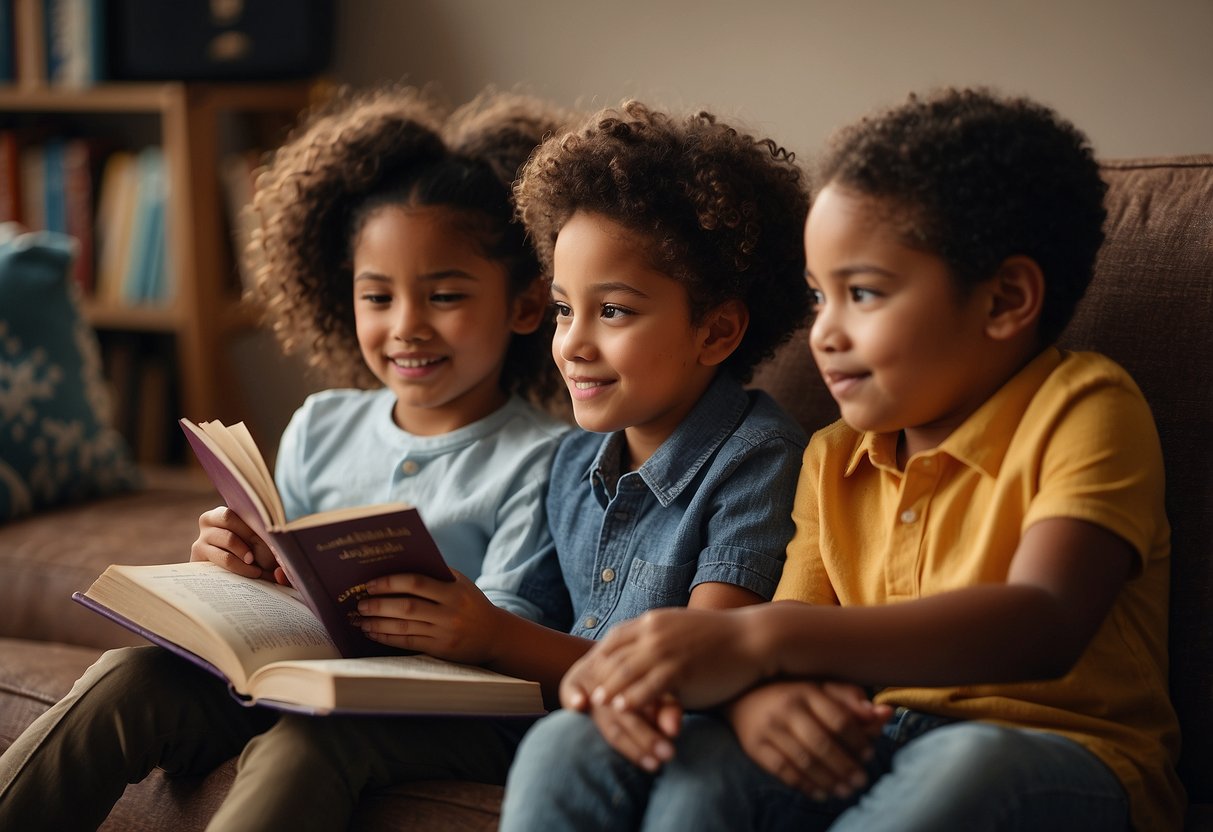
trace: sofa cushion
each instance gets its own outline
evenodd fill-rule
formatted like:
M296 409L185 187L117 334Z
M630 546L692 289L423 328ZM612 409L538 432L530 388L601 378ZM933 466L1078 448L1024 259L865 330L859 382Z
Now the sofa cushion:
M19 233L20 227L10 223L0 228L0 522L52 505L131 489L139 480L124 440L109 424L108 394L101 376L99 351L95 335L79 313L74 282L70 276L74 244L68 236L49 232Z
M142 638L70 600L73 592L84 590L110 563L143 564L179 562L188 559L191 542L198 536L198 515L221 501L201 472L178 469L146 469L144 489L75 505L58 507L0 526L0 637L39 639L102 648L146 643Z
M1213 709L1209 708L1213 681L1213 541L1213 325L1213 156L1104 161L1101 172L1109 185L1107 240L1099 255L1092 283L1061 343L1067 346L1100 351L1124 366L1140 386L1153 411L1161 441L1166 472L1166 507L1172 531L1170 674L1172 699L1180 718L1183 746L1179 772L1194 802L1213 802Z

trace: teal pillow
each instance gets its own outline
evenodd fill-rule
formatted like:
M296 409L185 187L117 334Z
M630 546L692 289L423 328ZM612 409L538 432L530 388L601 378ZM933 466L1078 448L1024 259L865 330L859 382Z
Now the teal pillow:
M139 485L139 475L124 440L110 424L108 392L102 379L99 349L95 334L80 314L76 285L70 274L75 242L66 235L48 232L21 233L20 225L0 224L0 523L52 505L129 490Z

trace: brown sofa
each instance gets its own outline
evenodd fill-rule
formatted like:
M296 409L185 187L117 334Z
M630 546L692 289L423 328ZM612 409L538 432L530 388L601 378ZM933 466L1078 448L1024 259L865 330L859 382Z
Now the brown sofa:
M1107 162L1103 168L1109 183L1109 235L1092 288L1064 339L1066 346L1098 349L1125 365L1141 385L1155 412L1168 468L1167 505L1173 528L1173 579L1170 642L1172 694L1181 719L1184 739L1181 773L1192 801L1188 829L1213 829L1213 334L1213 156ZM217 501L207 485L186 473L154 476L144 492L49 512L0 528L0 748L5 748L32 719L65 692L103 647L138 643L139 639L67 600L110 562L149 563L182 559L195 534L197 514ZM459 782L432 782L400 787L367 797L354 827L358 829L495 829L500 788ZM232 780L232 761L205 778L171 781L159 773L127 791L103 829L200 829ZM755 381L770 391L810 430L833 420L837 412L815 374L802 339L797 339ZM71 800L70 795L48 795L48 800Z

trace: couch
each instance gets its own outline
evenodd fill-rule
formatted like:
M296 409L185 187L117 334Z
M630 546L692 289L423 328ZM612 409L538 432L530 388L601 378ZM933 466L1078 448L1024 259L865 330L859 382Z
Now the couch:
M1184 745L1180 770L1191 800L1188 828L1213 830L1213 156L1107 161L1102 168L1109 185L1109 235L1090 291L1062 342L1068 347L1099 349L1124 365L1140 383L1157 419L1167 466L1167 506L1173 529L1173 570L1170 642L1172 696L1180 716ZM0 527L0 749L7 747L21 730L64 692L105 647L140 643L138 638L68 600L73 591L85 588L107 564L167 562L182 559L195 535L197 514L218 502L208 484L192 471L151 472L142 491L43 511ZM474 783L430 782L398 787L366 798L354 825L356 829L494 830L501 788ZM142 783L129 786L103 830L200 829L232 780L234 764L231 760L205 778L170 780L158 771ZM762 369L754 383L768 390L810 430L835 419L837 411L814 371L801 337Z

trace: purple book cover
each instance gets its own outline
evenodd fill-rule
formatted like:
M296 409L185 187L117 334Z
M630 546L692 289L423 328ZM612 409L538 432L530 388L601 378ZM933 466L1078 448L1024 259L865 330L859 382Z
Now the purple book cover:
M360 599L365 596L365 582L389 574L413 572L444 580L454 580L439 550L415 509L396 509L386 513L291 530L268 528L249 486L241 480L184 419L179 422L203 468L226 504L271 546L293 587L322 623L343 657L361 657L404 652L367 639L350 620Z

